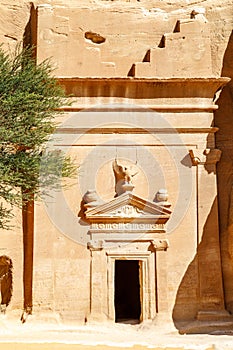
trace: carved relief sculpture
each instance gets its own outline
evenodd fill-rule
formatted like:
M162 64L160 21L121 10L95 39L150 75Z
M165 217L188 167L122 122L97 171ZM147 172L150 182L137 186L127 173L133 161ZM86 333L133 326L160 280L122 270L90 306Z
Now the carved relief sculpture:
M132 177L136 175L137 173L132 174L129 168L121 165L118 165L117 160L114 160L113 164L112 164L115 177L115 186L116 196L118 196L128 191L130 192L134 189L134 185L132 183Z

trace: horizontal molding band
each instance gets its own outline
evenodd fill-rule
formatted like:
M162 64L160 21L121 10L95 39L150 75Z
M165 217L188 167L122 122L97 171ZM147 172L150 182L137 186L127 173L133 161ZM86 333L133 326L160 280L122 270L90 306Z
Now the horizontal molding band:
M76 143L70 144L71 143L63 144L54 144L55 147L139 147L143 146L148 147L160 147L165 145L162 143L150 143L152 144L146 143L139 144L133 143L116 143L112 142L112 143L105 144L91 143L93 144L84 143L80 143L74 144ZM181 144L177 143L178 144L172 143L166 143L166 146L169 147L185 147L195 147L197 146L194 144Z
M187 133L194 134L201 133L215 133L220 129L216 127L198 128L185 127L177 128L139 128L115 127L117 128L109 127L105 127L103 128L57 128L55 132L57 134L148 134L152 133L159 134L166 134Z
M83 110L83 111L92 112L128 112L126 111L135 112L141 112L143 113L150 112L150 110L155 111L172 112L170 111L179 112L184 112L186 111L191 112L210 111L217 110L219 106L215 105L208 105L204 106L192 105L155 105L143 106L136 108L133 104L130 108L130 105L125 107L119 108L117 106L113 108L109 107L103 108L105 107L99 107L101 108L96 107L93 103L93 107L90 105L74 107L65 107L58 109L59 111L68 112L79 112Z
M206 84L211 84L216 83L222 85L228 83L231 79L228 77L211 77L189 78L163 78L157 77L148 78L126 77L81 77L61 76L56 76L57 80L60 82L78 82L76 83L85 82L108 82L117 82L132 83L132 84L136 83L140 83L148 82L146 83L169 84L175 84L179 83L186 84L193 84L197 83Z

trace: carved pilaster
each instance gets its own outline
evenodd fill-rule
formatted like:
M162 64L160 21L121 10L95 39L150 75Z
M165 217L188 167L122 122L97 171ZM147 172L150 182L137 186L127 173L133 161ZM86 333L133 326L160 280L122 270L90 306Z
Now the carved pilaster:
M221 314L224 309L224 300L221 269L221 261L219 245L217 192L216 175L216 164L220 159L221 155L221 151L217 149L191 149L189 152L193 166L197 166L196 170L197 192L197 196L198 200L197 205L197 214L198 218L197 227L197 240L198 242L197 251L199 289L199 310L197 316L199 320L210 315L216 315L216 312Z

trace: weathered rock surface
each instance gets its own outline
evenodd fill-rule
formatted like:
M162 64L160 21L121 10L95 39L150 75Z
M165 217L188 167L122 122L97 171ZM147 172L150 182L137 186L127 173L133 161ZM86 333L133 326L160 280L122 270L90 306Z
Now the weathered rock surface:
M51 1L35 1L34 5L44 4L57 5L64 8L64 12L66 7L78 7L82 10L86 10L86 15L81 20L84 26L80 28L80 32L90 31L95 32L107 38L106 43L106 49L103 53L103 57L110 61L108 55L116 59L119 54L125 56L126 62L129 54L133 49L138 55L138 61L143 58L140 53L149 50L148 41L154 42L154 46L158 45L162 35L167 32L171 32L174 28L177 18L189 18L193 9L199 7L204 7L206 10L206 16L210 24L210 34L212 50L213 68L213 73L217 75L222 71L222 63L224 54L231 34L233 23L232 4L232 0L216 1L164 1L166 2L145 0L143 1L110 1L106 0L90 1L69 1L69 4L63 0ZM17 42L22 40L25 28L30 16L30 2L23 0L15 0L13 4L10 0L0 1L0 40L6 44L11 46ZM113 20L111 28L105 26L104 18L107 12L109 12ZM115 32L112 31L112 27L115 27ZM140 31L136 32L139 27Z
M233 60L232 56L233 44L232 30L233 26L233 15L232 0L214 1L208 0L200 1L179 1L173 0L164 2L144 0L140 1L109 1L105 0L89 1L69 1L69 5L64 1L47 1L47 5L56 5L57 10L60 14L60 25L52 34L48 29L43 39L49 40L56 35L61 41L66 39L67 31L72 32L78 43L84 36L89 50L83 57L88 61L88 54L97 52L101 46L101 62L113 62L105 66L106 70L111 70L110 77L117 70L118 74L126 75L132 64L132 56L135 62L141 62L147 50L158 46L163 34L172 32L178 18L189 19L193 9L200 6L205 8L210 30L211 53L212 59L212 74L216 76L227 76L233 78ZM229 83L218 97L219 110L215 114L215 125L221 129L217 134L217 148L222 149L222 158L218 166L218 177L221 249L222 255L225 297L227 309L233 313L233 230L232 226L233 204L233 158L232 154L233 148L232 136L233 124L233 84ZM31 6L29 1L17 0L0 1L0 41L8 48L13 49L16 44L22 41L29 18ZM56 277L57 285L62 287L68 266L65 258L63 270L57 270ZM67 22L67 8L80 8L80 16L77 21L75 16L71 17L71 22ZM49 267L45 267L48 283L51 279ZM41 271L39 267L34 273L44 275L45 271ZM44 1L34 1L35 6L44 4ZM62 248L62 242L57 238L57 247ZM106 12L111 20L106 22ZM85 271L86 267L85 262L81 268ZM198 44L203 45L201 36ZM69 50L64 57L65 61L68 56ZM72 298L76 299L75 291ZM40 59L46 58L41 54Z

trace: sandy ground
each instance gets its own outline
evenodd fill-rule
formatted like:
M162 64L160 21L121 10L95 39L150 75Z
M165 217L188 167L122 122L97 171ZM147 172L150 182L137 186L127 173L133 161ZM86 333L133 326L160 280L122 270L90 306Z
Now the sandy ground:
M103 346L102 345L96 346L74 345L60 344L55 343L51 344L14 344L10 343L12 344L1 343L1 350L67 350L65 349L72 350L121 350L124 348ZM129 349L136 350L142 350L147 349L149 348L138 346L134 346ZM151 350L171 350L175 348L168 347L170 348L165 347L167 348L156 347ZM213 350L216 349L214 347L208 348L210 347L204 349L208 350ZM180 350L184 350L184 347L180 348L176 348L174 349ZM187 349L189 348L185 348L185 350Z
M157 324L153 325L152 323L137 325L115 324L106 324L96 325L92 324L84 325L65 325L59 322L49 320L42 322L32 316L25 324L20 323L19 318L11 318L0 315L0 350L79 350L116 350L120 349L139 350L145 349L168 350L176 349L177 350L233 350L233 330L223 335L179 335L177 331L172 325Z

